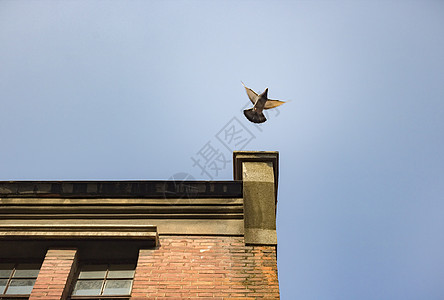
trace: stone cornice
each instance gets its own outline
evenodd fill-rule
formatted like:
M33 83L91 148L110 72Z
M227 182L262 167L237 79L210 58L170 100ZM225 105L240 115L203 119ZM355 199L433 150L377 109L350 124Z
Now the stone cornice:
M19 197L73 198L242 198L242 182L238 181L191 181L157 180L155 181L0 181L0 198Z
M157 227L152 225L123 224L119 225L105 224L18 224L0 224L0 240L37 240L41 239L50 240L132 240L153 241L157 245L158 238Z
M146 225L152 225L160 235L211 235L244 236L248 244L276 245L276 227L275 223L278 181L279 153L272 151L235 151L233 155L234 181L191 181L169 180L134 180L40 181L0 181L0 234L5 238L28 239L32 238L49 239L64 239L81 237L86 240L90 239L148 238L152 233L142 230L139 237L137 231L126 231L122 229ZM83 224L92 224L92 232ZM53 225L55 230L50 230Z

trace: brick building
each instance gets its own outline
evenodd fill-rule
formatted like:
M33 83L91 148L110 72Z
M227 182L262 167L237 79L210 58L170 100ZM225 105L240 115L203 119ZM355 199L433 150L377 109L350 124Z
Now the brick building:
M240 151L233 153L234 181L16 181L0 182L0 299L230 299L279 299L276 253L276 215L278 168L278 152L248 152Z

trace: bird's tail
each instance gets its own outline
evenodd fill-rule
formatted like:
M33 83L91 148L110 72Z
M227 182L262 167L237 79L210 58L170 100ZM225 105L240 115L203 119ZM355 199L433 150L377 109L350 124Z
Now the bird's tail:
M256 123L262 123L266 121L267 120L263 113L261 112L254 111L252 107L251 109L248 109L244 110L244 114L249 121Z

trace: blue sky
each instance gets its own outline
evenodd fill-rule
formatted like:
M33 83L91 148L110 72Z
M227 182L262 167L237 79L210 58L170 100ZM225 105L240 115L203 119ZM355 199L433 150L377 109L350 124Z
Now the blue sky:
M276 150L280 152L280 170L278 216L278 266L282 299L321 300L342 299L443 299L444 255L444 3L439 1L60 1L0 1L0 180L91 179L167 179L185 173L197 179L232 180L231 149L250 150ZM240 81L259 92L268 87L270 98L292 101L269 113L269 120L259 127L246 121L241 111L249 102ZM205 161L202 154L211 150L217 160ZM204 163L204 173L192 160Z

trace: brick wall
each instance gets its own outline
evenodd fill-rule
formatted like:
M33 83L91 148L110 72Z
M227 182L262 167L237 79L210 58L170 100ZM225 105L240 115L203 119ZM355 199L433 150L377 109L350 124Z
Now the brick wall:
M48 300L52 299L59 300L65 297L69 287L69 282L72 276L72 272L74 271L73 264L75 264L76 258L76 250L70 249L69 250L49 249L46 255L29 299L32 300L43 299Z
M279 299L279 290L277 272L276 250L275 246L245 246L243 237L207 237L185 236L169 236L160 238L160 249L140 250L131 299L206 299Z

